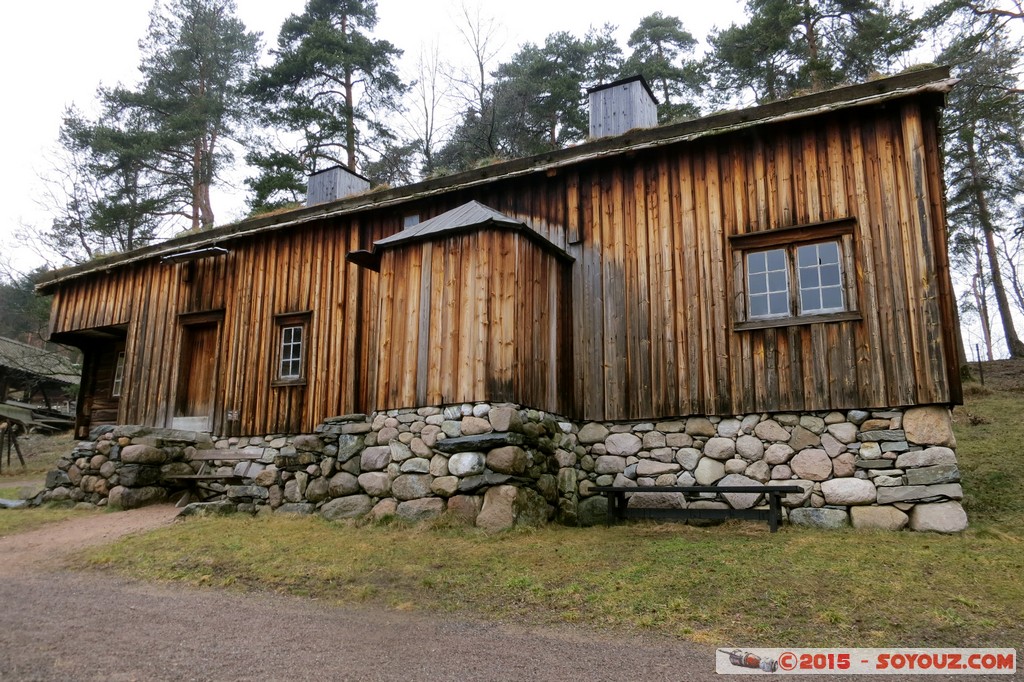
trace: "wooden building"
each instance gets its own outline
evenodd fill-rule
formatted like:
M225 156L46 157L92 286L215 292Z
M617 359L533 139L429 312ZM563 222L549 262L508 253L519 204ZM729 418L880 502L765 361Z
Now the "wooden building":
M51 338L80 347L85 355L78 429L111 422L195 428L225 435L308 432L330 415L414 406L503 400L584 421L950 404L960 402L953 295L946 252L939 118L951 81L942 67L663 127L628 131L560 151L246 221L52 273L39 289L53 295Z

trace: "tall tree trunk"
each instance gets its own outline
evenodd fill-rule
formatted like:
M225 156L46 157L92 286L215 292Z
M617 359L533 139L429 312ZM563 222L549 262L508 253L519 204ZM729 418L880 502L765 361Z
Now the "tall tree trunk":
M191 212L192 230L196 230L201 226L200 213L200 166L202 162L202 154L199 142L197 139L193 144L191 200Z
M356 173L356 141L353 84L352 70L346 67L344 77L344 84L346 131L347 167L352 173ZM347 35L348 29L348 17L342 17L341 28L342 33Z
M989 268L993 287L1010 358L1024 357L1024 346L1016 332L1013 321L1012 314L1000 271L997 251L994 238L995 227L990 212L978 161L974 135L970 133L967 140L968 164L973 189L978 208L978 216L984 235Z
M822 89L823 85L820 72L817 65L819 53L819 48L816 33L816 27L810 0L804 0L804 22L805 38L808 50L808 61L812 65L811 76L811 88L816 91Z
M972 282L972 291L979 314L988 361L994 360L987 298L987 294L984 277L984 269L980 249L975 245L976 269Z

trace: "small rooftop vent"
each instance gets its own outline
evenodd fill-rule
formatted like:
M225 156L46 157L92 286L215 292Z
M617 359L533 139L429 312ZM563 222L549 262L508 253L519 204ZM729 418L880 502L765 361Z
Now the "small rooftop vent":
M645 79L640 74L589 89L590 138L598 138L619 135L636 128L648 128L657 126L657 101Z
M371 189L369 180L340 166L336 166L310 175L308 181L306 206L311 206L341 199Z

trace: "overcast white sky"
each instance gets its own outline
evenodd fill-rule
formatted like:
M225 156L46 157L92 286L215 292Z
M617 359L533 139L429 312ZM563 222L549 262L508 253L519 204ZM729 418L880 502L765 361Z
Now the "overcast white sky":
M19 243L15 235L22 226L41 227L49 222L48 214L37 205L44 188L39 176L49 173L45 153L54 147L63 109L74 102L87 110L99 84L134 83L138 58L137 43L147 30L150 0L50 0L20 0L6 4L0 28L0 91L6 104L0 110L3 159L0 165L0 258L7 258L15 268L26 272L42 262ZM702 42L713 27L724 27L744 17L740 0L666 3L653 0L633 0L629 2L575 2L543 0L515 0L511 2L479 1L483 14L494 16L503 28L505 58L525 41L541 42L550 33L565 29L581 36L590 27L609 23L618 26L621 45L642 17L658 10L682 17L685 27ZM455 62L466 58L465 47L451 25L459 11L460 0L378 0L379 23L374 35L387 39L405 51L404 65L408 70L423 45L438 41L444 59ZM240 17L250 29L263 32L265 46L276 43L277 30L286 16L303 11L304 0L236 0ZM218 225L240 218L244 208L244 188L222 188L213 198ZM477 0L466 0L474 8Z

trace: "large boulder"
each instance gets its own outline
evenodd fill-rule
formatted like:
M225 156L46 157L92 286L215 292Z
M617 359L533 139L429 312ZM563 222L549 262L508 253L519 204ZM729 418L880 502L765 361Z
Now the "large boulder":
M628 507L634 508L677 509L682 509L686 507L686 502L682 493L656 492L650 493L633 493L628 501Z
M851 508L850 514L853 527L859 529L877 529L895 531L901 530L907 525L909 518L905 513L893 506L856 506Z
M476 526L489 531L503 530L516 525L539 525L548 519L549 506L542 496L535 491L525 488L518 488L508 485L500 485L489 488L485 494L482 508L476 519Z
M387 473L381 472L368 472L358 476L358 482L360 487L369 495L375 497L383 497L389 494L391 486L391 480Z
M110 490L108 498L108 506L127 510L136 508L164 501L167 497L167 490L161 487L150 486L138 488L130 488L119 485Z
M605 442L608 454L626 457L634 455L642 449L642 442L640 438L631 433L617 433L609 436Z
M694 472L695 481L699 485L705 486L712 485L720 479L725 476L725 466L723 462L707 457L702 457L699 462Z
M385 445L365 448L362 452L360 458L360 467L362 471L379 471L385 469L391 461L391 449Z
M950 412L948 408L940 406L927 406L908 409L904 414L902 426L908 441L921 445L932 445L952 448L956 447L956 439L953 433Z
M899 455L896 460L895 466L902 469L911 468L941 465L957 465L956 453L948 447L936 446L904 453Z
M835 505L865 505L874 504L876 500L876 488L874 484L867 480L855 478L837 478L822 482L821 487L826 504Z
M846 511L828 508L814 508L802 507L790 511L790 522L795 525L826 529L837 529L848 525L848 515Z
M481 509L483 499L479 496L469 495L457 495L452 497L448 500L447 511L452 518L470 525L475 525L477 517Z
M450 457L448 461L448 468L451 474L460 477L465 477L480 474L484 472L486 460L484 455L479 452L461 452Z
M733 509L748 509L754 507L762 497L762 493L723 493L722 496ZM719 486L745 486L762 487L761 483L744 475L738 474L729 474L720 480L717 484Z
M965 530L968 524L967 516L960 503L951 501L931 504L916 504L911 511L909 524L911 529L917 531L926 531L942 533L955 533Z
M166 453L162 450L148 445L140 444L133 444L122 448L120 453L121 461L125 463L138 464L163 464L167 459Z
M331 497L341 497L356 494L360 490L359 482L357 477L347 472L339 472L330 479L328 487L328 492Z
M350 495L345 497L339 497L326 503L321 507L319 512L322 517L330 521L361 517L368 513L374 506L371 498L367 495Z
M130 464L125 464L119 470L119 480L121 485L127 487L144 487L156 484L161 479L161 468L154 465Z
M446 506L445 501L439 498L424 498L405 501L399 503L396 510L396 515L401 518L416 522L435 518L444 513Z
M521 448L517 446L505 446L507 447L497 448L492 450L487 454L486 461L486 466L495 472L516 475L522 474L526 469L528 462L526 452Z
M604 425L594 422L590 422L581 428L577 435L578 441L585 445L599 443L603 443L609 434L609 430Z
M833 473L832 461L824 450L812 448L813 449L802 450L792 457L789 464L795 474L802 479L817 481L826 481Z
M412 500L432 496L431 483L433 479L431 476L422 474L405 474L397 477L391 484L391 491L393 496L399 500Z
M604 524L608 518L608 503L605 496L599 495L580 500L578 504L577 509L577 521L580 526L590 526Z
M732 438L713 437L706 442L703 451L704 456L721 461L731 460L736 452L736 443Z

